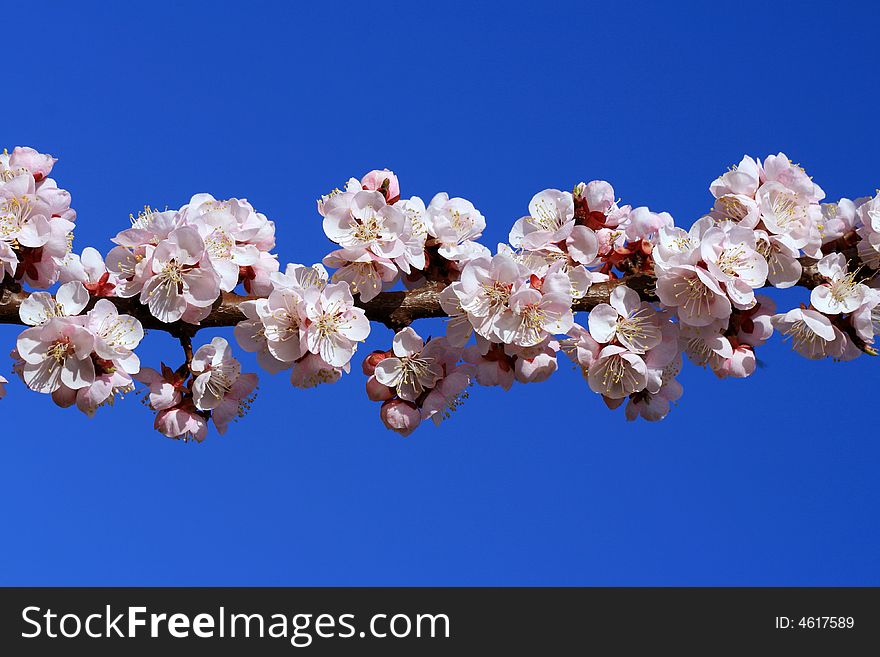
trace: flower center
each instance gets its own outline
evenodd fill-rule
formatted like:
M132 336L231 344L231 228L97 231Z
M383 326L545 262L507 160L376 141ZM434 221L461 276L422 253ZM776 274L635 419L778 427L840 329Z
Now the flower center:
M56 364L61 365L65 360L69 356L73 353L73 347L66 338L58 341L49 348L47 354L48 358L54 360Z

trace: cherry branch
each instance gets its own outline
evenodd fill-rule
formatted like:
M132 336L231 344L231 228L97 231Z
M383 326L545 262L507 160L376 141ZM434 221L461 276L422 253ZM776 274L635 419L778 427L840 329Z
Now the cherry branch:
M382 292L369 302L356 301L356 305L364 309L369 320L383 324L393 330L398 330L419 319L447 316L440 304L440 294L446 283L432 282L415 290ZM120 313L127 314L138 319L145 329L165 331L184 342L190 340L198 330L208 328L232 327L246 318L240 307L240 303L257 298L224 292L214 305L210 315L197 326L183 322L164 323L152 316L146 306L142 305L137 298L109 298L117 307ZM655 277L646 274L634 273L619 279L593 284L584 297L575 301L573 311L588 311L601 303L608 303L612 289L623 283L635 291L646 301L657 301L654 289ZM0 289L0 324L23 324L19 315L19 306L30 294L20 289L5 289ZM823 279L816 268L816 259L803 256L800 260L804 271L797 285L811 289L822 283ZM93 298L87 309L91 308L98 299Z

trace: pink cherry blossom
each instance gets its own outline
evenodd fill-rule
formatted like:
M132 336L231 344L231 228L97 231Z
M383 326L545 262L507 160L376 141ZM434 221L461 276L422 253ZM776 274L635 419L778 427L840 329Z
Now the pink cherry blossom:
M613 399L620 399L645 388L647 381L647 367L642 357L616 345L604 346L595 361L589 369L587 379L590 387L594 392Z
M602 343L609 343L616 339L620 344L633 353L642 354L658 345L661 339L660 321L654 308L648 303L642 301L637 293L623 284L613 289L610 298L610 304L599 304L589 314L589 332L594 339Z
M333 251L324 258L323 262L326 266L339 269L333 273L332 280L336 283L346 283L354 294L358 294L361 300L365 302L373 299L385 288L390 286L398 279L399 273L397 266L392 261L378 255L367 249L341 249Z
M187 375L178 371L172 370L163 364L161 373L151 368L143 368L132 378L148 386L148 404L153 410L160 411L172 408L179 405L182 400L181 388L186 381Z
M540 281L531 280L519 284L512 293L509 299L509 311L502 314L497 321L495 333L504 343L527 347L537 345L551 335L566 333L572 326L574 322L571 306L572 302L570 281L564 273L549 274Z
M431 419L437 426L463 403L467 395L466 391L473 377L473 372L469 366L459 366L448 370L446 374L428 394L421 405L421 420Z
M690 265L680 265L658 273L656 288L658 297L664 305L675 310L682 322L694 326L706 326L718 319L726 319L731 314L731 303L715 277L703 267Z
M513 247L529 250L539 250L549 245L563 242L569 237L574 226L574 201L571 193L553 189L547 189L535 195L529 205L529 215L518 220L514 225L508 238Z
M329 364L316 354L308 353L296 363L291 372L290 382L294 387L306 389L315 387L322 384L332 384L339 380L344 372L348 372L349 365L335 366Z
M191 439L201 443L207 436L207 420L202 412L198 411L191 402L187 401L181 405L160 411L156 416L154 426L159 432L168 437L187 441Z
M149 308L151 314L161 321L168 323L177 321L187 316L186 320L195 323L208 314L210 307L220 294L220 279L211 266L205 252L205 245L197 230L191 227L184 227L173 230L156 248L152 255L150 277L145 283L141 292L141 299Z
M310 322L305 333L309 351L319 356L328 364L335 367L347 366L359 343L366 339L370 331L370 325L363 310L355 307L351 291L346 283L328 284L320 293L315 290L310 291L305 311Z
M826 256L817 263L818 272L827 279L827 283L820 284L811 291L810 301L813 307L820 312L832 315L842 313L849 313L857 309L862 303L868 288L856 281L855 274L848 272L846 257L840 253L834 253Z
M451 198L445 193L440 193L433 198L426 210L423 221L429 235L439 243L439 254L448 260L459 260L465 257L472 257L473 241L480 237L486 226L485 218L474 206L471 202L461 198Z
M827 357L836 357L841 355L846 345L844 336L831 322L826 316L814 310L797 308L782 314L774 315L773 322L774 327L787 338L791 339L793 348L806 358L813 359L821 359Z
M205 411L216 408L223 400L240 376L241 370L239 361L235 359L228 343L224 338L217 337L213 339L211 343L201 347L194 353L190 367L195 378L192 386L194 403L197 409Z
M55 296L47 292L35 292L23 300L19 308L19 315L22 322L27 325L36 326L44 324L54 317L70 317L79 315L85 308L89 300L89 293L80 282L71 282L60 286Z
M409 326L395 334L393 341L393 350L394 356L384 359L376 365L374 375L380 383L396 390L397 395L402 399L414 402L427 389L432 388L443 374L441 362L435 352L444 346L439 340L432 340L426 345L420 336Z
M254 392L257 386L257 375L250 373L246 373L239 376L226 392L220 401L213 409L211 413L211 419L221 435L225 433L230 423L244 416L250 409L255 397Z
M762 173L759 162L746 155L737 166L733 167L727 172L715 180L710 186L710 191L716 199L726 195L740 195L753 198L757 191Z
M24 330L18 337L16 349L24 363L21 373L22 379L28 387L37 392L51 393L57 390L62 384L71 389L76 390L91 385L95 378L95 370L91 355L94 349L95 340L91 332L80 323L79 318L63 317L56 317L48 320L45 324Z

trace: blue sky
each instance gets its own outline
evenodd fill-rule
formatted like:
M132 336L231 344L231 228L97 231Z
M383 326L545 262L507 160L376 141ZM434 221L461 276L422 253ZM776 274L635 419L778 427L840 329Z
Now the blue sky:
M870 3L581 3L397 4L186 3L48 4L5 8L17 54L4 68L3 146L30 145L61 158L54 175L79 210L76 247L110 248L109 238L143 205L179 207L195 192L247 198L276 222L281 261L316 262L330 249L313 206L318 195L372 168L391 167L401 178L404 194L428 197L441 190L470 199L487 216L486 244L503 240L536 191L598 178L609 179L625 202L668 211L685 226L710 207L709 182L745 153L762 156L782 150L805 166L832 199L870 194L880 183L876 6ZM878 505L877 362L866 357L849 364L806 362L777 340L758 353L765 366L747 381L723 381L689 364L681 376L686 395L662 424L632 423L607 410L568 363L546 384L474 390L468 403L440 428L424 427L405 440L384 429L357 373L324 390L297 391L282 376L264 376L252 415L199 446L170 441L152 430L152 414L133 397L90 420L12 382L1 406L4 420L0 448L0 584L280 585L411 584L783 585L880 584ZM179 348L168 336L150 335L139 351L145 364L177 360ZM386 347L391 333L376 326L367 348ZM18 328L5 326L0 338L11 349ZM790 304L807 298L800 290L785 297ZM437 333L437 323L421 323L417 330ZM249 372L255 361L240 353Z

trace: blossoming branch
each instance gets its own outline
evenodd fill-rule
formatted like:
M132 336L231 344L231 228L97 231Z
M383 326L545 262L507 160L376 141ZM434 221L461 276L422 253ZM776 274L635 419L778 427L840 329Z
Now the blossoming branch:
M346 374L373 321L396 329L390 349L370 352L361 363L367 397L379 403L384 425L405 436L429 419L438 424L462 403L471 384L503 387L544 381L557 370L560 352L581 370L587 386L613 410L624 404L627 419L661 420L683 393L677 379L683 355L721 377L747 378L756 371L756 351L778 331L805 358L849 360L873 350L880 323L880 196L824 202L825 192L783 154L744 159L710 184L714 208L685 231L666 213L622 204L607 181L576 184L571 192L549 189L536 194L495 252L479 242L487 221L471 201L439 193L427 203L417 196L402 199L398 178L389 170L374 170L319 199L317 207L326 236L336 245L319 264L280 267L275 248L275 224L243 199L220 200L199 193L177 211L145 209L111 239L115 246L104 255L90 246L77 253L72 248L76 215L69 195L49 176L57 160L30 148L18 147L0 157L0 322L26 324L12 352L13 370L28 388L90 415L141 384L157 430L172 438L204 440L210 421L220 433L252 407L258 376L243 372L228 340L219 337L194 349L192 342L200 328L232 326L236 343L270 373L288 371L292 386L303 388L332 383ZM181 340L183 363L143 368L136 352L146 329L164 329ZM810 302L781 313L760 288L808 287ZM410 324L426 317L447 317L445 335L425 341Z

